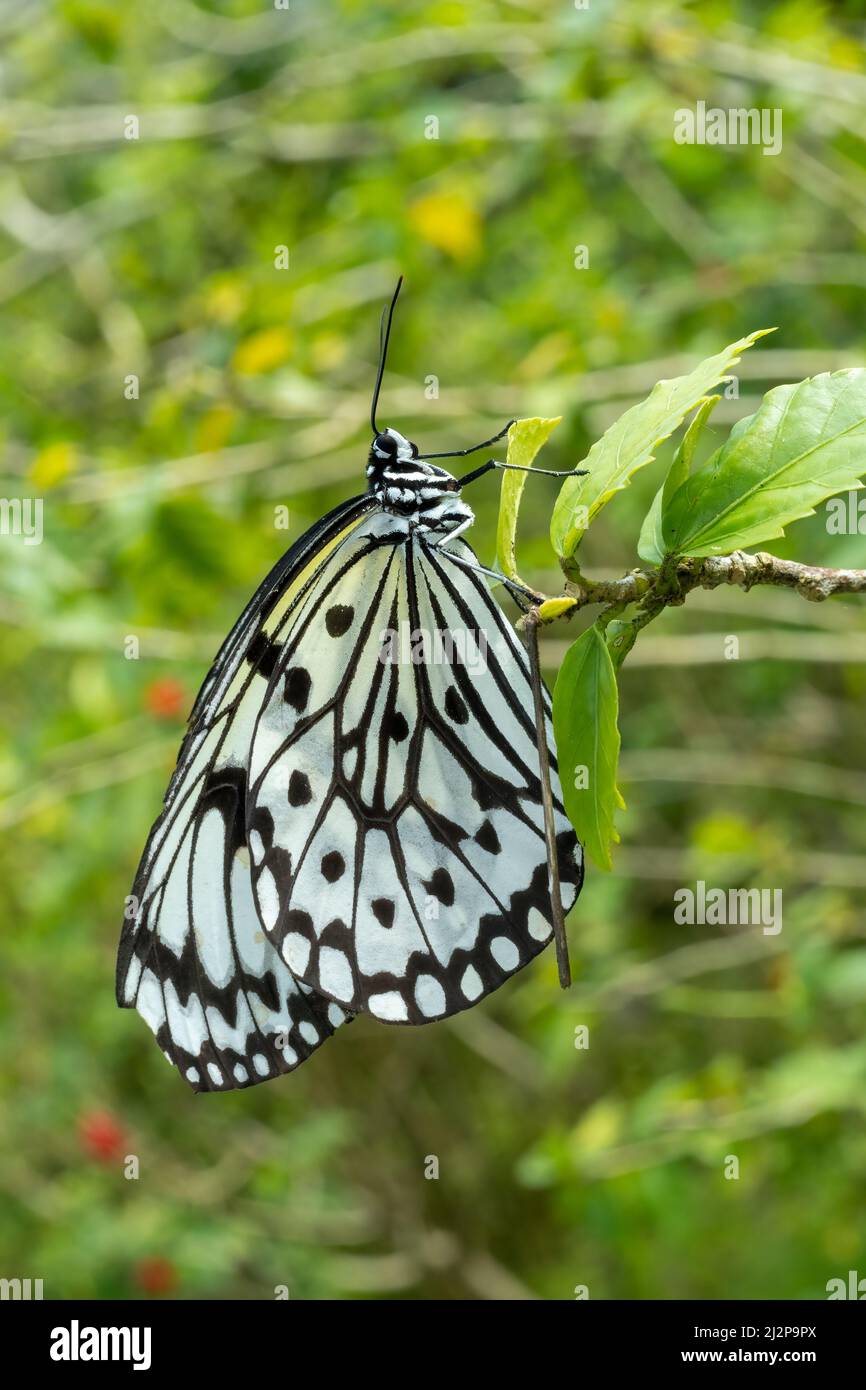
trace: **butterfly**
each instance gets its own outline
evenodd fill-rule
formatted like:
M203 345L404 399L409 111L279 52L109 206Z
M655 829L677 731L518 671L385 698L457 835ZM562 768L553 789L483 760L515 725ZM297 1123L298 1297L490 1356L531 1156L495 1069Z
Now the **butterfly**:
M476 1004L549 944L560 894L563 913L573 905L582 884L582 852L562 805L546 690L540 746L528 653L489 590L490 575L463 538L475 517L462 495L466 485L501 463L491 460L458 479L432 460L467 455L500 441L511 426L471 449L425 456L396 429L376 427L377 407L400 280L381 326L366 492L337 506L296 541L265 578L224 641L194 703L162 810L148 838L125 911L117 964L117 1001L140 1012L167 1058L197 1092L242 1088L293 1070L359 1011L387 1023L417 1025L447 1017ZM550 771L547 821L539 752L545 742ZM523 607L536 596L515 581L505 581Z

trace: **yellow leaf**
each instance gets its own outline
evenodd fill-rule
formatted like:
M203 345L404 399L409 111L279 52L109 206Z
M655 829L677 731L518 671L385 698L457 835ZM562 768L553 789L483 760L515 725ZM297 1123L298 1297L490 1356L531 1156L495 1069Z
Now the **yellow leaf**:
M208 317L225 324L235 322L247 306L248 292L246 286L238 277L226 275L216 278L204 291L204 309Z
M284 327L274 327L255 332L240 343L234 353L233 362L234 370L243 375L253 375L270 371L288 358L292 345L290 332Z
M38 488L48 490L62 481L74 470L76 459L75 446L67 441L58 441L44 447L34 458L30 466L30 479Z
M704 854L752 854L755 842L755 827L743 818L732 814L717 813L699 820L694 824L691 835L692 844Z
M224 447L230 435L235 419L235 411L228 406L218 405L209 410L198 423L196 431L196 445L199 452L216 451Z
M330 371L339 366L346 360L348 345L346 337L334 332L324 332L315 336L310 343L310 359L314 370L318 372L325 372Z
M516 466L515 470L504 471L501 484L499 516L497 526L497 562L504 573L511 578L518 579L515 555L516 525L523 491L528 474L523 470L531 466L534 459L562 417L551 418L531 417L513 422L508 433L507 462Z
M614 1146L620 1138L623 1127L623 1111L621 1103L615 1100L603 1099L595 1103L584 1115L572 1131L570 1137L570 1147L577 1156L600 1153Z
M416 232L428 242L457 260L469 260L479 251L481 243L481 220L476 207L464 194L458 192L425 194L409 207L409 220Z
M63 831L69 823L72 811L69 801L51 801L46 794L44 800L37 797L25 820L23 832L27 837L35 839L48 838Z

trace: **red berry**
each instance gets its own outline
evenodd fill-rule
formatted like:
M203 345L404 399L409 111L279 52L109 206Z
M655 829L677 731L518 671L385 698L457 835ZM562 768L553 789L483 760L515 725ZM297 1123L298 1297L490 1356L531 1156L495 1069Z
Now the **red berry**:
M154 1295L166 1294L172 1291L178 1282L176 1268L170 1260L161 1256L151 1256L140 1260L134 1269L134 1281L146 1293Z
M90 1111L81 1116L78 1123L79 1136L84 1149L91 1157L107 1163L117 1160L126 1150L126 1135L124 1130L111 1114L105 1111Z
M182 683L173 677L163 677L153 681L145 688L144 699L147 710L157 718L168 720L178 719L184 712L188 702L186 690Z

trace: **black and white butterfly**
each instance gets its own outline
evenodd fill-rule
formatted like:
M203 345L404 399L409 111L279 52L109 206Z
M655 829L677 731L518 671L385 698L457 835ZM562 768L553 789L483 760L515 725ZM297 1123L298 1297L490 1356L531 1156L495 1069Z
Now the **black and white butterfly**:
M388 1023L421 1024L458 1013L497 988L550 942L552 914L536 727L527 653L489 591L485 571L462 536L474 519L461 490L495 464L492 460L458 480L427 457L395 429L376 427L376 411L398 285L382 332L366 493L335 508L296 542L267 576L226 638L195 702L161 814L150 833L128 902L117 964L117 1003L139 1010L165 1054L197 1092L241 1088L292 1070L351 1016L362 1011ZM582 881L582 851L562 809L546 691L545 714L563 911L570 909Z

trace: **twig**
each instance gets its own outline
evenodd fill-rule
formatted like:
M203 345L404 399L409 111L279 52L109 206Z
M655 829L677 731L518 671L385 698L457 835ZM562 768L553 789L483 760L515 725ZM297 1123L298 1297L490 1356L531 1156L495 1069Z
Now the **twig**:
M554 814L550 777L549 752L547 743L546 722L538 646L538 610L533 608L523 621L522 630L528 651L534 706L549 875L550 899L560 985L566 990L572 984L562 904Z
M689 592L696 588L713 589L726 584L749 589L758 584L792 588L811 601L819 602L837 594L866 592L866 570L836 569L809 565L782 559L765 552L749 553L735 550L730 556L678 560L671 567L663 566L657 570L636 569L616 580L590 580L580 576L566 582L566 595L575 601L571 612L594 603L610 607L639 603L643 609L642 626L666 606L680 606Z
M678 568L677 578L682 587L699 587L711 589L723 584L733 584L749 589L755 584L769 584L796 589L802 596L812 601L822 601L836 594L866 592L866 571L812 566L779 558L764 552L753 554L736 551L730 556L710 558Z

